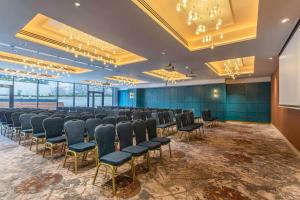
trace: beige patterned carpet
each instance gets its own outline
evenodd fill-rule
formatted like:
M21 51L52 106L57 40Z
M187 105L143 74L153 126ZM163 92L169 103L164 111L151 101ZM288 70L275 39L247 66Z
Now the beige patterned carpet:
M104 168L98 175L96 184L92 186L92 181L95 171L94 155L91 153L86 161L79 163L79 170L77 175L73 174L72 159L68 163L66 168L62 168L63 156L58 149L53 163L49 157L42 158L42 151L37 154L28 147L21 146L5 137L0 136L0 199L6 200L21 199L54 199L68 199L72 200L83 199L191 199L199 200L204 199L216 200L220 199L231 200L266 199L300 199L300 158L291 150L282 137L271 125L230 123L220 123L218 127L206 129L204 138L194 134L189 143L176 135L172 134L172 149L173 155L170 159L167 147L163 148L163 159L160 163L159 153L152 154L152 168L150 172L147 171L145 160L141 157L138 161L137 172L137 181L133 184L128 164L118 169L117 186L117 196L112 198L110 174L105 174Z

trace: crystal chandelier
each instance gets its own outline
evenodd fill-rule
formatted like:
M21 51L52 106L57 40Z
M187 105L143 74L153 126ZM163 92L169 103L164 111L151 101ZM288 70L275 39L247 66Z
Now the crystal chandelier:
M224 65L226 74L229 76L233 79L237 78L236 77L236 76L240 75L240 68L243 67L243 63L241 58L236 58L238 59L231 59L224 61Z
M202 39L202 43L209 44L211 49L215 48L214 47L214 40L218 37L223 40L224 36L222 32L221 33L221 28L223 24L222 11L219 4L221 0L179 0L176 5L176 9L179 13L180 11L185 10L187 14L187 25L190 26L194 23L196 25L195 34L200 35L201 33ZM218 33L213 35L208 33L209 32L215 31Z

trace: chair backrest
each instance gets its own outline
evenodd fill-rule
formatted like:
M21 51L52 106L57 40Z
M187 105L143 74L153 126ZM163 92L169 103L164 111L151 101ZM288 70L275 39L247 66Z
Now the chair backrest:
M116 119L117 123L122 122L128 121L126 116L124 115L122 116L118 116Z
M82 115L81 118L84 122L85 121L89 119L95 118L96 117L92 114L84 114L86 115Z
M19 118L21 125L21 129L24 130L33 128L31 126L31 117L35 116L37 114L31 113L27 113L29 114L21 114Z
M194 124L195 120L194 118L194 114L195 113L191 112L189 114L189 120L191 124Z
M43 125L45 132L46 138L50 138L55 137L62 136L64 127L64 121L63 119L59 117L54 117L56 118L47 118L43 120Z
M163 112L164 119L164 123L170 123L171 122L169 113L170 112L167 111Z
M181 117L182 119L181 115L183 114L177 114L175 115L176 123L177 130L181 129L179 128L182 128L182 122Z
M128 120L132 120L132 111L128 110L130 111L126 111L126 116Z
M148 119L146 122L146 126L149 140L150 140L157 137L156 121L155 119Z
M120 143L120 150L121 150L129 146L132 146L133 144L132 137L133 139L133 125L129 122L119 122L116 127L118 136Z
M115 127L111 124L104 124L97 126L95 130L95 139L97 143L98 151L99 158L100 158L106 155L115 151Z
M99 113L94 116L97 118L102 119L108 115L103 113Z
M6 111L0 111L0 117L1 123L6 123L5 112Z
M45 119L49 117L45 115L37 115L32 117L31 116L31 120L30 123L31 121L32 132L33 134L38 133L42 133L44 132L43 121Z
M158 113L157 112L153 112L151 115L151 119L152 118L156 120L156 124L159 124Z
M6 123L9 124L13 124L11 116L13 112L11 111L6 111L5 113Z
M83 120L69 120L64 124L65 132L67 140L68 146L72 145L73 144L84 142L85 123Z
M136 142L136 144L138 144L147 140L146 135L146 125L145 121L140 120L136 120L138 121L135 121L133 125L134 129L135 136Z
M19 118L22 113L20 112L14 112L11 116L13 122L13 126L16 127L20 127L21 126L21 122L20 122Z
M205 110L207 111L203 111L201 112L202 116L202 117L204 121L207 120L211 119L211 114L210 110Z
M76 115L72 116L74 115L69 115L64 118L64 122L67 122L71 120L80 120L80 117L78 116L74 116Z
M146 115L147 120L148 119L152 118L152 117L151 113L152 115L151 111L146 111L145 113Z
M158 114L158 120L159 124L164 124L164 113L162 112L158 112L157 116Z
M111 117L107 116L109 117L104 117L102 121L103 124L111 124L115 126L116 124L116 118L115 117Z
M142 111L141 113L140 111L141 117L142 120L146 120L147 118L146 112L144 111Z
M95 133L95 129L97 126L102 124L102 120L97 118L92 118L94 119L88 119L86 122L86 127L88 132L89 138L89 140L93 140L95 139L94 135Z
M50 116L52 117L50 118L59 117L63 119L65 118L65 115L64 114L56 113Z
M169 113L170 121L173 122L174 122L174 117L175 119L174 112L171 110L169 110L168 113Z
M188 115L189 114L185 112L185 113L182 114L181 117L182 126L184 127L189 125Z
M134 112L133 115L133 120L137 120L142 119L142 116L140 111L136 111L138 112Z

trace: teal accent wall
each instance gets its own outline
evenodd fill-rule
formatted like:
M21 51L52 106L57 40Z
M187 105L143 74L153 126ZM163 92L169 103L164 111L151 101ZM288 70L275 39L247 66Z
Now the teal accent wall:
M234 120L241 121L264 122L270 122L270 82L265 82L263 83L229 84L231 85L221 84L200 85L194 86L166 87L162 88L148 88L144 89L122 90L119 91L119 106L147 107L152 108L167 108L174 109L178 108L192 110L196 116L200 116L201 111L208 109L212 111L213 116L217 116L219 120ZM129 92L135 92L135 99L129 99Z
M226 85L226 98L227 96L226 105L226 120L252 121L257 122L270 122L270 82L265 82L263 83L258 83L236 84Z

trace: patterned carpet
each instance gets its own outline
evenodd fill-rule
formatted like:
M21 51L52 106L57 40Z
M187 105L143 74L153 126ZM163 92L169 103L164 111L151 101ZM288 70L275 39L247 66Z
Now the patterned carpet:
M188 143L184 138L180 139L176 134L172 134L172 158L170 158L167 146L163 150L163 160L160 161L158 152L152 155L151 163L152 169L148 172L144 158L138 159L137 174L137 181L132 183L129 165L119 168L117 180L117 195L114 199L193 199L198 200L205 199L220 200L218 199L233 200L264 199L300 199L300 158L291 150L282 137L271 125L231 123L220 123L218 127L212 128L207 128L203 139L198 135L193 135ZM95 170L94 156L91 152L86 162L79 162L79 170L77 176L73 172L72 162L68 162L66 168L62 168L63 159L60 150L56 151L54 162L48 157L42 159L42 151L37 154L28 147L20 146L6 137L0 136L0 199L68 199L72 200L83 199L113 199L111 185L110 174L103 169L99 173L95 185L91 185Z

